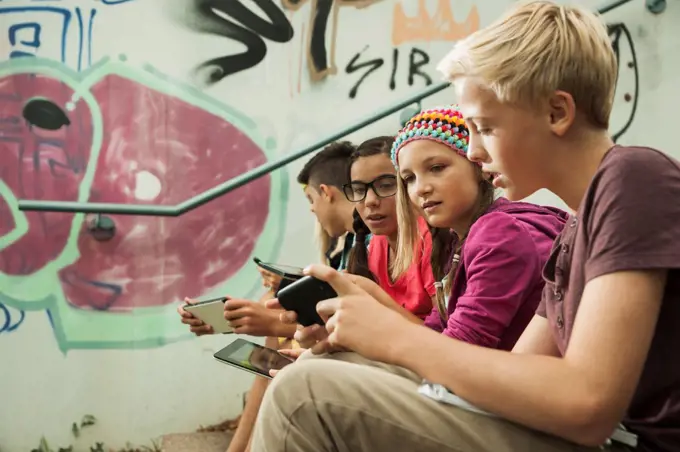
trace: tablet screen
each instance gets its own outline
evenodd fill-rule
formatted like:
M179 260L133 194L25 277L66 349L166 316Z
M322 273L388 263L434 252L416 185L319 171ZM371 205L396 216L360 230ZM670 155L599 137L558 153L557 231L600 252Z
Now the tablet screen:
M224 361L260 374L264 376L270 377L269 370L278 370L293 362L292 360L284 356L273 350L245 340L239 339L218 352L214 356L218 359Z

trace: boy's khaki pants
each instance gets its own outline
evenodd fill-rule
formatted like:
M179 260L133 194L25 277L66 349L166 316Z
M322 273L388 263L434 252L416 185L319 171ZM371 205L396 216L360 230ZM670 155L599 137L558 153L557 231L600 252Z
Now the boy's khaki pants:
M412 372L402 368L368 360L354 353L337 353L330 355L314 356L306 352L296 364L285 369L274 379L265 396L255 428L251 452L319 452L323 451L356 452L510 452L574 452L597 451L623 452L629 449L617 444L600 448L583 447L503 420L473 413L422 396L417 391L422 379Z

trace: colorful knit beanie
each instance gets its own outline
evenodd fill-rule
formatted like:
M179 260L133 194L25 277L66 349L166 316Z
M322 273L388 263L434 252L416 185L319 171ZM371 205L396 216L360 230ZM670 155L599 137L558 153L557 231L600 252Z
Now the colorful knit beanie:
M409 120L403 128L397 135L391 150L391 157L394 165L398 170L398 153L403 146L415 140L430 140L446 145L463 157L467 157L469 130L457 106L439 107L422 111Z

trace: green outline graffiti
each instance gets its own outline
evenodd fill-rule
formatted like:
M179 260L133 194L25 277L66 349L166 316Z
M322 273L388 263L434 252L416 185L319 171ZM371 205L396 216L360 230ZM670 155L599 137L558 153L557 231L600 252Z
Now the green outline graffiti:
M75 214L66 246L55 259L33 274L25 276L12 276L0 273L0 302L21 310L49 310L59 348L65 353L71 349L105 349L154 347L192 337L185 325L180 323L176 311L176 302L164 306L137 308L125 313L75 308L66 301L58 276L60 269L75 262L80 256L77 240L85 215ZM90 158L78 192L78 201L84 202L88 199L100 154L103 134L103 121L100 109L89 88L108 75L117 75L134 81L154 90L177 98L228 121L249 137L271 158L276 142L272 137L264 138L256 123L234 109L211 98L194 87L174 81L149 65L139 68L126 63L122 54L118 60L105 59L80 74L55 61L36 58L23 58L0 63L0 77L24 73L42 74L58 79L74 90L72 104L83 100L88 106L92 115L93 140ZM272 260L277 259L284 232L288 194L288 179L286 170L271 172L271 188L268 219L253 251L253 255ZM252 298L259 285L259 275L250 259L236 274L204 296L232 293ZM12 231L0 238L0 251L27 233L28 224L24 214L17 207L17 200L6 185L0 181L0 194L10 206L16 225Z

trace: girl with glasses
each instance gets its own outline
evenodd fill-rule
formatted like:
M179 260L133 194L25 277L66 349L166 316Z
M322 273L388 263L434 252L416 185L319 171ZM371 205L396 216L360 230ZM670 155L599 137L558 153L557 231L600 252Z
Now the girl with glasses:
M412 262L397 272L394 265L397 252L398 229L395 196L397 192L397 178L395 169L390 159L390 151L395 138L384 136L370 139L359 145L351 158L349 181L343 188L346 198L357 206L354 215L355 243L347 267L347 273L361 276L374 281L396 303L414 316L414 321L421 321L431 312L435 293L434 279L430 265L431 239L425 221L418 219L419 232L413 243L414 249Z

